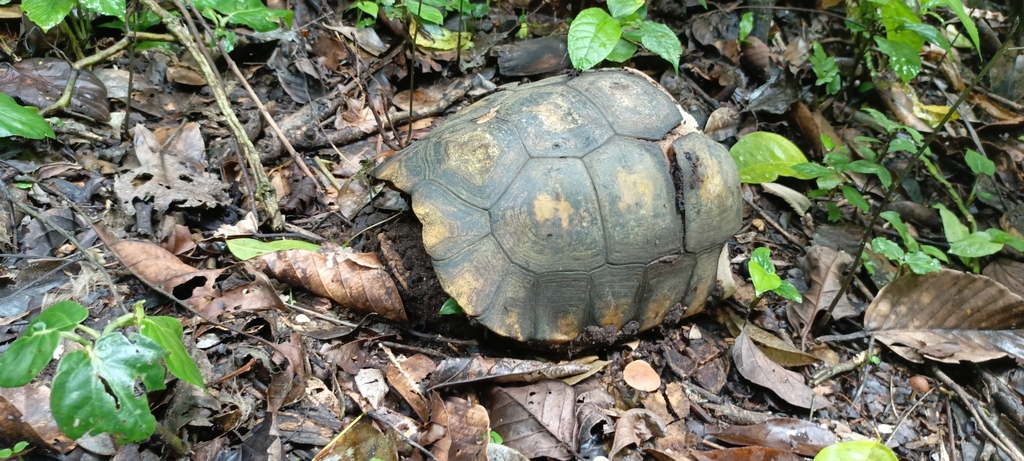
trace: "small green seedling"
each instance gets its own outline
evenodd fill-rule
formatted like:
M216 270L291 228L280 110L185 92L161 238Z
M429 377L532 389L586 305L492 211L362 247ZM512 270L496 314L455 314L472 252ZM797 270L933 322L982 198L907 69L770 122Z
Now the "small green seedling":
M204 387L202 375L182 343L183 326L173 317L145 315L142 301L134 305L134 312L115 319L99 332L82 324L89 314L87 309L73 301L65 301L53 305L39 314L27 327L24 335L14 341L0 359L0 387L11 388L27 385L48 365L62 338L79 344L82 348L66 353L60 361L53 379L50 404L53 417L61 431L70 438L77 439L87 434L110 433L122 444L144 441L155 431L156 421L150 410L146 392L164 389L167 370L182 380L200 387ZM130 327L138 330L127 337L122 330Z
M29 444L28 442L24 441L20 441L15 444L12 448L8 448L0 449L0 459L4 459L13 457L18 456L25 451Z
M933 246L920 244L910 235L908 227L902 221L897 213L893 211L887 211L880 214L882 218L889 222L902 238L906 247L906 251L896 243L884 237L879 237L872 240L871 245L872 250L892 261L899 266L899 273L903 273L908 270L916 274L924 274L941 270L940 260L948 263L948 257L939 249Z
M439 315L466 315L465 312L458 303L457 301L450 297L441 307L439 311Z
M975 273L980 273L980 258L994 254L1002 250L1004 245L1008 245L1019 251L1024 251L1024 240L1017 238L1010 234L999 229L991 228L981 231L973 231L962 223L953 212L941 204L937 204L933 207L939 210L945 236L950 245L950 253L959 256L964 264L970 266Z
M594 7L582 10L571 23L568 34L568 53L573 66L580 70L590 69L605 60L622 63L632 57L640 45L669 62L678 75L678 66L682 51L681 43L673 31L665 25L646 20L647 10L644 0L609 0L607 3L608 11Z
M755 297L751 307L756 306L765 293L769 292L773 292L785 298L797 303L802 302L802 296L791 283L780 278L775 272L775 267L770 258L770 250L766 247L761 247L754 250L748 263L748 268L752 282L755 288Z
M812 69L818 79L814 84L820 86L824 85L828 94L833 95L838 93L841 88L842 81L839 72L835 57L827 56L819 42L815 41L812 46L812 54L808 57L812 65Z

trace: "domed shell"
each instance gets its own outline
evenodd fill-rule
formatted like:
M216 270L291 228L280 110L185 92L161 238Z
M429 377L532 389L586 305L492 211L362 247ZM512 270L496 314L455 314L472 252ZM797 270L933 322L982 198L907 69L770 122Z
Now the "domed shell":
M635 320L643 330L660 324L671 307L681 302L688 306L687 314L699 312L715 283L718 257L723 243L741 227L741 209L738 174L727 149L700 134L692 117L682 111L669 94L642 73L621 70L589 72L575 78L556 77L529 84L508 87L469 106L415 144L389 158L372 173L410 194L413 210L423 225L423 241L442 286L468 313L499 334L526 341L564 342L575 338L586 326L622 326ZM675 156L678 176L674 182L669 156Z

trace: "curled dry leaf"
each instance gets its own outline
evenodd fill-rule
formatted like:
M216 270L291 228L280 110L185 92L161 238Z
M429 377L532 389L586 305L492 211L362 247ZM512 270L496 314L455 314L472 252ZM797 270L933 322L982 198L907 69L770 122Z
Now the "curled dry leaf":
M444 436L432 445L434 455L442 460L457 461L482 461L486 459L487 436L489 432L490 420L486 409L482 406L458 397L448 397L442 400L435 391L431 396L431 407L432 423L442 426L446 429Z
M75 441L67 438L59 429L52 415L50 405L50 389L45 386L35 383L23 387L0 389L0 411L5 417L0 419L0 432L11 440L28 441L32 446L58 452L62 450L69 451L76 447Z
M436 366L430 358L422 354L417 354L407 358L402 357L396 358L389 349L385 348L389 361L385 373L389 383L409 404L419 418L423 421L429 421L429 401L422 391L424 378L435 370Z
M490 392L492 429L502 437L505 444L518 450L525 456L529 458L547 457L562 460L572 459L575 454L575 406L576 394L572 387L560 381L546 380L532 385L521 387L496 387Z
M775 418L759 424L743 426L735 425L723 430L709 433L715 437L726 442L737 445L756 445L778 449L803 455L813 457L822 449L836 442L836 438L834 434L818 425L807 421L791 418Z
M982 274L1001 284L1018 296L1024 297L1024 263L1019 262L1003 258L999 258L986 266Z
M920 362L925 358L948 363L956 363L962 360L977 362L995 359L1010 355L1018 359L1024 359L1024 321L1024 299L988 277L944 269L927 275L908 275L898 278L880 291L867 310L864 321L865 329L875 334L876 338L908 360Z
M740 61L746 69L762 81L767 80L771 73L770 62L771 53L767 45L758 38L753 36L748 36L741 44L741 50Z
M829 402L823 397L815 393L805 384L802 376L797 373L785 369L771 360L758 349L744 331L736 339L733 349L733 359L740 374L752 382L771 390L784 400L793 405L802 408L819 408L830 406Z
M428 389L482 381L489 381L499 383L526 383L535 382L545 379L558 379L588 372L591 366L575 363L554 364L530 360L508 359L495 359L483 357L453 358L446 359L439 363L431 378Z
M656 437L664 437L667 433L665 423L650 410L635 408L627 411L616 421L615 434L612 447L609 453L614 459L624 449L632 445L642 448L644 443Z
M324 254L303 250L279 251L251 260L255 266L268 275L290 285L304 288L311 292L331 299L345 307L365 313L375 313L393 321L405 323L407 319L397 288L374 253L355 253L348 249Z
M738 336L741 331L745 331L750 338L769 359L785 367L806 366L820 361L817 357L803 352L768 331L747 322L730 310L727 327L734 336Z
M695 460L700 461L723 461L746 460L796 461L803 461L804 458L787 451L771 448L751 446L753 447L746 447L722 449L691 453Z
M374 410L380 408L385 398L390 390L385 379L383 371L373 368L366 368L359 371L354 378L355 384L361 396L366 399Z
M808 289L803 295L803 302L799 305L787 304L787 316L792 325L799 327L803 337L808 334L818 315L826 310L839 291L843 273L852 261L852 256L842 251L838 251L824 246L816 245L809 248L802 262L804 272L808 278ZM856 315L856 311L845 296L840 300L832 313L833 318L839 319Z
M623 371L623 380L630 386L636 389L646 392L652 392L658 390L661 385L661 380L659 375L651 366L648 362L641 360L634 360L627 365Z
M391 438L377 430L369 421L361 420L347 428L319 452L314 456L313 461L363 461L376 458L382 461L398 461L397 448Z
M777 183L770 182L760 184L765 191L781 198L795 210L801 216L807 213L812 204L805 195L790 188Z
M0 92L20 99L27 105L45 108L62 97L72 71L70 62L54 58L37 58L24 60L0 69ZM106 122L110 120L109 106L107 89L102 80L88 70L82 70L77 77L67 111L84 115L100 122Z
M182 262L172 254L158 245L145 241L123 240L114 236L101 224L97 223L93 226L97 233L107 246L124 265L145 284L162 290L183 301L185 305L209 317L215 317L226 311L259 310L284 307L265 278L258 278L252 283L238 286L222 293L215 284L224 270L198 270Z

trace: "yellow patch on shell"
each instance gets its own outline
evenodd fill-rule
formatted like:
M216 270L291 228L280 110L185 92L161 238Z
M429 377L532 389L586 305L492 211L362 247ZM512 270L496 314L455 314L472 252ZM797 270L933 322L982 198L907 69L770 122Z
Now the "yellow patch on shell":
M620 195L620 199L618 202L618 209L621 211L630 211L638 216L649 216L652 212L651 206L654 201L654 192L650 178L639 172L633 173L627 171L619 170L616 177L617 189Z
M476 130L460 132L452 135L454 139L446 144L444 162L444 167L457 174L477 187L482 187L487 178L494 168L497 158L503 152L499 142L486 132L485 127Z
M563 133L578 127L584 124L579 115L575 110L565 104L563 100L559 99L555 99L535 107L528 109L528 111L534 113L541 122L538 126L544 127L544 131L555 133Z
M533 203L534 218L540 222L544 222L555 219L556 217L560 220L562 228L565 229L569 227L569 218L574 210L572 204L560 197L556 199L547 194L539 194L534 198Z

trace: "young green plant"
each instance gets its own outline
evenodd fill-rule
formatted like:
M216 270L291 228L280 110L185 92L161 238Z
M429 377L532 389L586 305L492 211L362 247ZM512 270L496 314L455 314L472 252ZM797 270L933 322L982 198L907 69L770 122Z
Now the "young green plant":
M677 74L682 50L680 41L673 31L663 24L646 20L647 10L644 0L608 0L608 11L594 7L582 10L571 23L568 34L568 53L573 66L580 70L590 69L605 60L622 63L632 57L640 45L669 62Z
M156 430L156 421L150 410L146 392L165 389L164 379L167 371L182 380L205 389L199 369L182 344L183 327L176 318L163 316L146 316L142 302L135 304L133 312L115 319L100 332L81 324L88 316L88 310L76 302L65 301L53 305L40 313L27 327L23 336L14 341L0 359L0 387L7 388L26 386L48 365L62 338L81 344L81 349L67 353L61 359L53 379L50 404L53 417L61 431L70 438L77 439L87 434L110 433L122 444L144 441ZM121 331L131 327L139 329L128 337Z
M783 280L776 274L774 265L770 259L770 250L766 247L759 247L752 252L748 267L752 282L755 288L755 297L750 306L750 311L754 309L766 293L772 292L792 301L798 303L802 302L802 296L790 282Z

